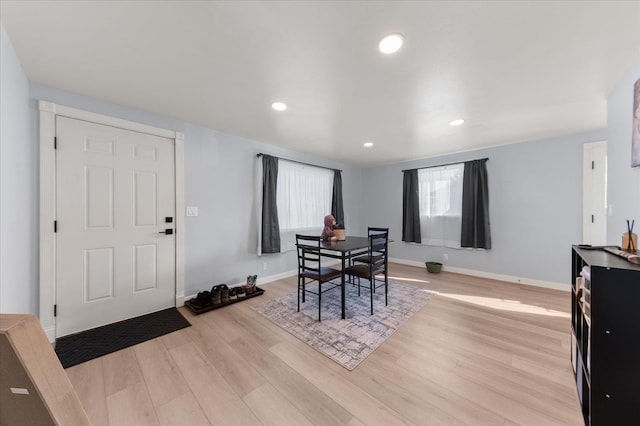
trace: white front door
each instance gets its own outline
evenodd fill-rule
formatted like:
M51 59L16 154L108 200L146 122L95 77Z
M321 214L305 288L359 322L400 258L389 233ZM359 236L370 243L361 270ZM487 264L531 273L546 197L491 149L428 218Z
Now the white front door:
M175 265L175 234L162 233L175 228L175 195L174 140L80 120L56 116L57 147L56 152L56 302L57 308L56 337L62 336L175 306L176 286Z
M606 142L598 142L584 143L583 149L583 244L598 245L606 245L607 217L607 143Z

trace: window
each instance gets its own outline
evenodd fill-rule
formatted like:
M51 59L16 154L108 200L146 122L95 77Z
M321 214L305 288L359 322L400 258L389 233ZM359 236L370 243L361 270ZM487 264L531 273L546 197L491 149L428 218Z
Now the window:
M331 213L334 171L327 169L305 165L284 160L280 160L278 165L277 188L277 203L278 215L281 238L282 251L287 251L295 249L295 233L320 234L324 225L323 222L324 216Z
M462 196L464 163L444 166L427 168L418 170L419 200L419 208L421 235L422 244L452 247L460 247L462 212Z

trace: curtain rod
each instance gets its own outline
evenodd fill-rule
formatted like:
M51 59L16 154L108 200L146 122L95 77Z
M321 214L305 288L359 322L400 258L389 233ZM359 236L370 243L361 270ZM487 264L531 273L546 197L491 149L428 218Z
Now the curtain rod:
M342 172L342 170L313 164L285 158L273 156L273 157L287 161L296 163L309 166L321 168L336 171ZM266 155L262 153L258 153L256 157L260 157L264 155Z
M489 158L488 157L474 160L470 160L454 162L429 166L421 167L413 169L406 169L401 171L404 172L412 170L418 170L422 169L438 167L442 167L457 164L463 164L467 162L474 161L488 160Z

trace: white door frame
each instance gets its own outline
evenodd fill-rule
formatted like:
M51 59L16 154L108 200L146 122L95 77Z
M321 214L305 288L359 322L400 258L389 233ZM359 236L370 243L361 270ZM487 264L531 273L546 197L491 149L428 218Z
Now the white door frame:
M184 302L184 160L184 133L159 128L99 114L76 109L41 100L39 100L40 122L40 266L39 270L40 294L39 320L50 342L55 341L55 327L54 306L56 302L56 235L53 228L56 217L56 162L54 145L56 116L62 116L96 123L171 139L174 141L175 164L175 232L176 280L175 297L176 306L182 306Z
M588 142L583 144L583 169L582 178L583 182L582 231L582 244L601 245L606 244L607 222L607 141L599 141L597 142ZM602 185L597 187L594 184L594 177L602 177ZM595 204L596 194L604 203L596 207ZM604 150L604 157L598 155L600 150ZM601 235L600 239L596 238Z

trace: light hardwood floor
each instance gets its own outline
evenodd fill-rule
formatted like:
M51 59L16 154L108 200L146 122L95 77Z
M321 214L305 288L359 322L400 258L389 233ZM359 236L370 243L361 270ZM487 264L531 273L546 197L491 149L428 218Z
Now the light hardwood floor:
M266 295L198 316L180 308L193 326L66 370L93 424L104 425L373 425L581 425L582 421L570 364L570 304L569 293L448 273L430 274L423 268L390 264L391 278L434 291L432 299L380 347L353 371L348 371L254 312L250 305L295 291L296 277L265 284Z

